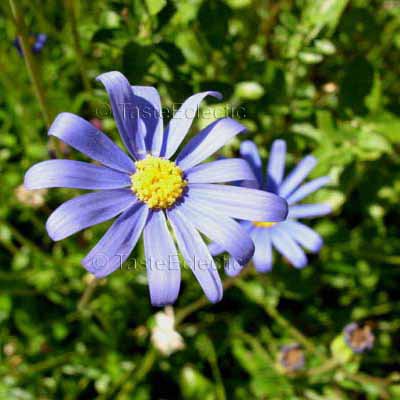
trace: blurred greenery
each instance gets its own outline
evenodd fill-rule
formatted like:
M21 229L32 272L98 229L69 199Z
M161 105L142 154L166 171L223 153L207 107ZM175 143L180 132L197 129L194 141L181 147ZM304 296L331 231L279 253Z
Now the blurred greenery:
M12 45L18 31L8 2L0 2L0 182L0 399L250 399L400 399L400 308L398 297L400 270L400 157L400 2L396 0L95 0L91 2L20 0L11 2L21 11L26 33L46 33L49 38L42 52L32 56L44 97L41 105L23 58ZM77 160L80 154L48 142L46 120L65 110L90 119L99 118L105 132L119 141L103 88L93 80L98 74L112 70L122 71L134 85L156 85L167 108L193 94L204 89L219 90L225 95L222 103L210 100L207 107L217 111L232 107L249 130L247 136L255 140L265 161L272 140L283 137L288 143L290 166L310 152L320 160L312 176L331 175L333 183L312 198L331 203L335 214L310 223L326 240L320 255L310 256L310 266L299 272L278 257L270 275L249 274L233 282L228 280L223 302L210 306L188 269L184 269L181 294L175 308L179 331L187 346L166 358L153 348L150 341L153 314L157 311L150 306L145 271L125 268L95 286L79 262L110 225L105 223L61 242L52 243L45 231L45 220L55 207L78 193L72 190L50 190L39 207L31 207L15 193L28 167L56 152ZM362 355L353 355L343 342L342 328L352 320L370 324L376 337L374 350ZM305 351L306 365L300 373L289 373L277 362L281 345L299 342ZM233 140L219 155L237 155L239 139ZM197 129L209 123L209 115L197 120Z

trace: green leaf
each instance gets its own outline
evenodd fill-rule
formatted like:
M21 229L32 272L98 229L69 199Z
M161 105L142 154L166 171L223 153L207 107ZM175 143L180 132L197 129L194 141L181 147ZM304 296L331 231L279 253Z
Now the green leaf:
M180 376L180 385L183 396L183 398L191 400L211 400L215 399L214 390L212 383L198 371L193 367L188 365L184 367L181 371Z
M322 61L323 60L323 56L320 54L309 51L304 51L299 53L299 59L306 64L316 64Z
M327 39L323 39L319 40L316 40L315 43L315 49L322 54L327 55L331 55L335 53L336 51L335 45L329 40Z
M204 34L208 41L209 45L215 48L219 48L222 46L226 39L228 31L228 23L231 13L230 8L220 0L205 1L201 6L198 13L198 19L202 33Z
M130 82L135 82L135 84L139 84L150 67L151 63L152 46L145 46L138 44L134 42L130 42L125 45L123 49L122 62L122 66L123 72Z
M10 297L6 295L0 295L0 323L8 319L12 306L12 302Z
M148 10L151 15L156 15L164 8L167 3L167 1L165 0L145 0Z
M369 61L362 57L358 57L346 65L344 76L340 84L339 103L340 107L344 109L349 109L358 114L364 114L366 111L365 102L366 98L370 93L372 88L374 76L374 71L373 67Z
M342 333L339 335L332 341L330 346L333 357L340 362L340 363L345 364L352 360L354 356L353 352L350 348L345 342L343 334Z
M245 100L257 100L261 98L264 94L264 89L258 82L252 81L248 81L246 82L241 82L236 85L235 90L235 95L239 98Z

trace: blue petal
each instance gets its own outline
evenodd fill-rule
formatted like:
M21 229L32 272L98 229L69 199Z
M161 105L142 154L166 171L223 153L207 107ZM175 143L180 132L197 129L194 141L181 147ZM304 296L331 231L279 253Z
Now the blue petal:
M247 188L226 185L208 184L189 184L189 193L192 199L195 199L197 204L212 208L216 211L224 215L243 220L279 222L285 219L287 214L287 204L285 200L274 194L259 190Z
M137 203L128 209L116 220L97 244L83 260L82 265L90 272L99 278L109 275L117 269L122 267L122 264L127 260L135 246L141 234L149 212L147 207L141 203Z
M304 268L307 264L307 258L304 252L299 246L291 237L281 225L277 225L270 229L272 243L277 250L296 268Z
M279 187L282 181L284 174L285 166L286 146L286 142L283 140L275 140L272 145L271 149L268 163L267 168L267 180L266 184L267 190L274 193L278 193Z
M213 242L209 244L208 247L209 250L211 255L214 256L218 255L224 252L225 250L218 244L214 242Z
M272 268L272 245L271 240L270 229L266 228L257 228L252 231L252 235L251 235L255 245L255 252L253 258L253 262L255 267L257 271L264 273L270 271Z
M291 220L289 220L282 223L286 226L288 232L293 238L297 242L301 245L312 252L318 252L323 245L323 241L320 235L313 230L307 226L299 222Z
M37 189L58 187L82 189L117 189L130 186L131 183L129 175L104 167L73 160L47 160L34 165L26 172L25 177L24 184L27 189Z
M330 182L330 177L326 176L324 177L317 178L301 186L292 193L287 199L289 205L295 204L296 203L303 199L310 194L316 191L320 188Z
M151 152L152 155L156 156L160 156L162 150L164 133L163 130L163 119L160 96L158 92L154 87L144 86L132 86L135 104L139 111L140 115L140 121L144 123L146 149Z
M326 215L331 213L332 211L331 207L327 204L303 204L299 205L289 206L289 211L288 218L310 218L322 216Z
M263 183L262 170L262 163L257 147L254 142L250 141L251 140L247 140L242 142L240 148L240 153L241 157L247 161L252 169L257 179L259 187L262 187Z
M226 264L225 265L225 272L228 276L233 277L237 276L242 271L245 266L246 265L240 265L239 262L238 264L234 258L230 257Z
M217 268L206 245L198 232L179 210L179 207L172 210L168 211L168 217L175 233L176 239L181 252L186 262L190 267L208 299L214 303L222 300L223 290L221 280L218 273Z
M165 134L166 140L164 154L163 154L166 158L170 158L175 153L187 134L192 124L193 120L197 115L199 106L202 100L207 96L212 96L220 100L222 99L222 95L218 92L212 91L207 91L193 95L184 102L171 120L166 130Z
M241 159L236 159L224 159L198 165L186 171L185 176L189 183L216 183L249 180L254 180L256 179L252 171L247 162Z
M191 140L187 144L177 158L177 163L184 171L198 164L213 154L224 145L232 138L246 129L245 127L234 120L230 118L223 118L212 123L207 127L201 131Z
M133 161L115 144L103 133L97 129L90 123L78 116L70 113L60 113L51 126L48 134L56 137L86 155L108 167L124 172L131 173L135 172L135 167Z
M32 47L32 51L35 53L39 53L41 51L45 44L47 40L47 35L43 33L40 33L35 36L35 42Z
M49 217L46 224L47 231L50 237L56 241L63 239L81 230L108 220L119 214L138 201L130 189L120 189L118 190L110 190L91 193L79 196L62 204Z
M140 113L131 87L124 75L117 71L112 71L99 75L96 79L103 83L109 96L112 109L115 120L122 139L126 147L133 156L137 159L141 159L146 155L146 151L143 133L139 129Z
M286 198L297 188L308 175L315 166L318 161L312 156L308 156L301 160L295 168L285 179L281 185L279 189L279 195Z
M163 211L153 211L144 229L144 243L146 259L147 273L151 302L155 306L162 306L174 303L178 296L180 287L181 275L178 255L172 237L168 230L165 216Z
M216 242L237 260L241 264L246 264L251 258L254 251L254 247L253 243L245 229L232 219L217 212L213 208L209 208L188 197L178 206L183 214L191 223L196 228L210 239Z
M212 256L216 256L226 251L225 250L225 249L215 242L213 242L208 244L208 248ZM246 231L249 235L252 230L253 230L254 226L251 222L247 221L240 221L239 223Z

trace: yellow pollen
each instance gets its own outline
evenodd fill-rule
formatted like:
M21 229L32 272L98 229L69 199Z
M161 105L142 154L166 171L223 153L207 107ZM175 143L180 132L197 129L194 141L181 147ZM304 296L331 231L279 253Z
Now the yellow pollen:
M277 223L275 222L263 222L253 221L252 224L257 227L264 228L269 228L275 225Z
M187 183L183 178L183 172L174 162L161 158L148 155L146 158L135 163L136 171L131 177L131 190L134 192L138 199L145 203L151 208L169 208L180 198Z

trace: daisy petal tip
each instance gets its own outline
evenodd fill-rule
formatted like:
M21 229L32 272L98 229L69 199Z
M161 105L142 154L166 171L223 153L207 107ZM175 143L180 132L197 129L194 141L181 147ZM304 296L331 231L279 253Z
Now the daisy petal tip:
M313 253L318 253L321 249L322 248L324 243L322 238L320 236L316 241L312 249L309 250Z
M308 263L308 261L306 257L305 257L302 259L297 261L295 265L293 266L297 269L302 269L306 267Z
M25 173L23 185L28 190L40 189L41 188L36 185L35 184L35 179L34 175L35 171L35 165L33 165L33 166L29 168L27 172Z
M105 277L111 273L113 271L107 272L107 269L103 268L99 268L95 261L95 257L88 257L86 256L85 258L81 260L81 264L90 274L94 275L97 279Z
M252 149L257 147L256 146L254 142L250 140L244 140L240 145L240 152L245 151L250 148Z
M149 285L150 293L150 301L152 306L157 307L163 307L169 305L173 305L176 301L178 297L180 289L180 281L179 284L174 287L162 289L161 287L156 288L156 290Z
M96 81L103 82L101 81L105 78L120 77L120 76L124 77L124 75L120 73L122 72L116 71L110 71L103 73L95 77Z
M276 151L285 151L286 153L286 141L282 139L276 139L272 144L273 150Z
M305 157L305 161L306 159L307 161L310 165L314 166L316 165L318 161L316 157L312 155L309 155Z
M330 176L325 176L321 178L323 181L323 185L324 185L328 184L332 182L332 180Z
M252 246L249 248L247 253L242 255L244 256L239 260L236 261L242 266L242 267L246 265L252 258L254 256L255 250L255 246L253 242L252 241Z
M265 220L267 220L271 222L281 222L286 220L288 216L289 212L289 206L286 200L282 197L275 195L276 199L276 208L275 215L269 215L267 219L266 217Z
M73 123L78 119L82 120L84 119L72 113L68 112L60 112L55 118L51 124L48 131L48 136L57 136L57 132L61 125L61 127L66 125L72 122Z
M51 218L50 216L46 223L46 230L48 234L49 237L54 241L59 241L65 238L57 232L56 229L54 229Z
M213 292L211 295L210 293L206 294L207 297L212 304L215 304L221 301L223 297L223 293L222 291L220 292Z
M269 265L256 265L255 267L257 271L257 272L265 274L271 272L272 270L272 264L267 264Z
M239 131L238 134L244 133L247 129L248 128L244 125L233 119L229 117L227 118L232 124L232 125L236 126L238 131Z
M330 204L326 203L322 203L321 212L321 216L326 215L332 214L333 212L333 208Z
M164 300L156 298L151 298L151 304L153 307L157 307L159 308L167 306L172 305L175 303L176 299L174 300Z
M233 267L234 266L230 266L225 267L225 274L230 277L234 277L238 276L241 271L241 269Z
M31 184L30 180L26 178L28 177L27 176L26 174L24 180L23 185L25 189L30 190L34 189Z
M209 94L210 95L216 98L221 101L223 98L223 97L222 93L221 93L217 91L210 91Z

